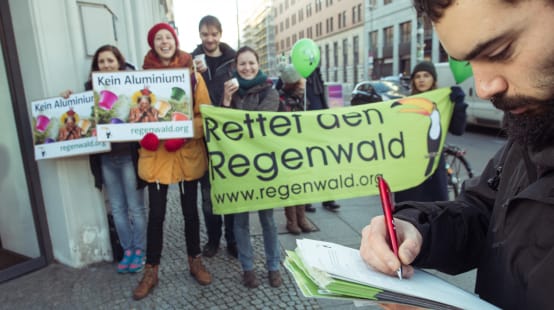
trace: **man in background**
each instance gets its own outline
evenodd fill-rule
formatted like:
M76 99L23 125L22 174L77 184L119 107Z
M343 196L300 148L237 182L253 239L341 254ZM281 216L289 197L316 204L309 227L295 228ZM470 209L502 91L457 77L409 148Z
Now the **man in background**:
M234 63L235 50L225 43L220 42L222 34L222 27L220 21L215 17L210 15L206 15L199 21L199 33L201 42L192 53L196 70L201 73L207 85L212 105L217 106L221 105L221 97L224 91L223 83L232 78L232 71ZM208 241L203 248L203 255L207 257L213 257L218 251L222 232L223 222L225 230L225 237L227 244L227 250L230 255L237 258L238 254L233 229L233 215L231 214L222 216L213 214L210 193L210 189L209 174L207 173L200 180L202 196L202 206L208 237Z

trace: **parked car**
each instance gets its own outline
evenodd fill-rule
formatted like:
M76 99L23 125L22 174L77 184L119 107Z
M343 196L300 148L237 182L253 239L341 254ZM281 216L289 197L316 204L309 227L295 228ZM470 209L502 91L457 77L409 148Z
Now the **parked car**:
M410 76L408 75L397 75L395 76L390 76L382 77L380 80L393 82L395 84L399 87L399 92L407 96L411 95L410 94Z
M377 80L372 81L367 81L361 82L357 84L352 92L351 101L352 106L363 104L383 101L405 97L406 95L400 92L400 86L393 82L389 81Z

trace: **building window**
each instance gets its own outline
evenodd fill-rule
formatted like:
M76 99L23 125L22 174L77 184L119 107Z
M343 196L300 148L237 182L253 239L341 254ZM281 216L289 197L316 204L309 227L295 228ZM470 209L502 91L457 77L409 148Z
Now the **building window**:
M334 42L333 45L333 50L334 48L333 55L333 62L334 66L333 75L333 81L336 82L337 82L338 78L338 73L337 69L338 65L338 42Z
M359 55L359 37L354 35L353 40L353 83L356 84L358 83L358 75Z
M411 21L409 21L400 24L400 43L409 43L411 40Z
M299 39L305 38L304 37L304 30L301 30L299 33Z
M353 7L352 8L352 24L356 24L357 20L356 21L357 15L356 10L357 12L357 7L355 6Z
M296 23L296 14L293 14L291 18L291 23L293 27Z
M353 53L354 57L353 62L355 64L357 64L359 59L358 60L359 50L359 38L358 36L354 36L353 39Z
M291 46L291 42L290 37L287 37L286 40L286 47L288 50Z
M304 17L304 13L303 9L300 9L298 12L298 21L301 22L302 22Z
M315 9L316 13L322 10L322 0L315 0Z
M313 36L312 29L311 25L310 27L308 27L306 31L307 33L307 38L310 38L310 40Z
M285 0L285 10L289 8L289 1L287 0Z
M309 4L307 4L306 7L306 16L309 17L312 15L312 7L311 3Z
M330 24L330 31L328 32L332 32L334 31L333 27L334 29L333 25L334 17L330 17L329 19L330 21L329 26Z
M343 39L342 46L343 51L342 55L343 59L343 66L342 64L343 70L343 82L347 82L348 78L347 74L348 60L348 41L347 39Z
M282 14L283 12L283 6L282 2L279 6L279 14Z
M358 18L357 16L357 21L360 22L362 21L362 4L358 4L357 14Z
M298 35L294 34L292 36L292 41L293 43L297 41L297 36Z
M377 49L377 45L378 33L377 31L372 31L369 35L369 42L370 50L374 50Z
M284 26L283 22L280 22L279 29L280 32L283 32L284 28Z
M289 18L287 17L285 21L285 29L288 29L290 25Z
M393 44L393 26L391 26L383 29L384 33L383 44L384 47L391 47Z
M338 29L340 29L344 27L346 27L346 11L342 11L344 12L338 14L337 16L338 20Z
M320 23L316 24L316 37L318 37L322 35L322 22L318 22Z
M386 5L392 3L392 0L384 0L384 5Z

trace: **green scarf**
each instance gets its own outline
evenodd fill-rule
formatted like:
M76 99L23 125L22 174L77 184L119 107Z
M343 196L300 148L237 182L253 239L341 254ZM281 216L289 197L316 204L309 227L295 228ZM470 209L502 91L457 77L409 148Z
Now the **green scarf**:
M239 83L239 87L238 92L241 97L244 97L248 90L254 86L265 83L267 83L267 77L263 72L262 70L259 70L258 73L254 79L248 80L241 78L235 70L233 73L234 77L236 77Z

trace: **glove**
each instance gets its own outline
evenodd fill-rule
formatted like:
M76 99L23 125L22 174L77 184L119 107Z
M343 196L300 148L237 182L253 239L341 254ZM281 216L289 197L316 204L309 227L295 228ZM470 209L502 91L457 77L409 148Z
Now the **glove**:
M461 88L457 86L452 86L451 88L450 99L454 104L453 112L448 130L451 134L458 135L462 135L465 131L467 119L466 108L467 110L468 105L464 102L465 94Z
M453 103L463 102L465 97L465 93L464 92L460 87L456 86L452 86L451 88L450 99Z
M140 145L145 149L151 151L156 151L159 145L159 140L156 134L152 133L147 133L140 141Z
M169 139L165 141L164 145L165 149L169 152L174 152L176 151L184 145L188 140L184 138L177 138L175 139Z

